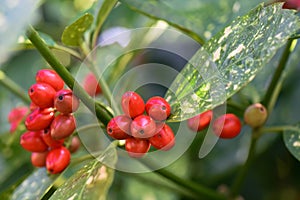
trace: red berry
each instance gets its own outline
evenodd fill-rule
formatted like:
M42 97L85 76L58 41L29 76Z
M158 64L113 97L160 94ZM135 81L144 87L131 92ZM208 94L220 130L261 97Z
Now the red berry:
M131 118L126 115L120 115L111 119L107 126L107 131L108 135L115 139L120 140L125 139L130 137L130 127L132 120Z
M64 85L64 81L61 78L54 70L48 69L41 69L43 70L39 70L36 74L36 82L39 83L45 83L50 85L57 91L63 89Z
M220 116L216 119L213 124L213 130L216 135L221 138L233 138L237 136L240 133L242 124L241 123L239 118L233 114L229 114L231 113Z
M71 143L69 147L68 148L71 153L75 153L80 147L81 143L79 137L77 136L73 136L75 137L72 137Z
M136 158L139 158L144 156L148 151L150 147L150 144L148 140L144 140L136 138L129 138L125 140L125 148L129 156Z
M143 99L142 100L141 96L134 92L130 91L128 91L123 94L121 103L123 112L132 118L134 118L144 113L145 107L145 105Z
M58 111L64 114L68 114L74 112L78 109L79 105L79 99L75 96L74 96L72 91L71 90L63 89L65 90L61 90L56 93L54 101L54 106L57 110Z
M299 10L300 8L300 1L298 0L288 0L284 1L286 3L284 3L282 8L287 9L292 9Z
M58 140L53 139L51 135L51 132L49 128L45 129L42 132L42 136L43 140L49 147L53 148L57 148L63 145L64 141L64 139Z
M197 132L198 131L204 130L210 123L210 122L213 117L213 111L211 110L209 110L207 111L195 116L195 117L188 119L188 127L192 130Z
M28 130L33 131L37 131L42 130L46 128L50 125L54 118L54 111L52 108L48 108L42 109L38 108L28 115L25 121L25 125L27 129Z
M46 167L48 171L52 174L56 174L61 172L69 165L71 156L69 150L66 148L62 146L61 147L50 150L46 158Z
M8 116L8 120L11 125L10 130L11 133L15 131L20 123L27 113L29 109L26 107L17 107L13 109L12 109L9 114Z
M32 102L30 104L29 110L30 108L30 111L34 111L36 108L40 108Z
M144 115L140 115L133 120L131 124L131 133L133 137L138 138L148 138L153 136L156 132L156 126L155 122L151 117Z
M43 140L41 135L41 131L33 132L35 131L28 131L21 135L20 142L21 146L26 150L32 152L44 152L48 150L48 146L47 145Z
M169 116L171 112L171 108L169 104L164 98L157 96L150 98L146 103L145 107L147 114L155 120L159 121L166 120Z
M44 152L32 152L31 157L31 162L33 166L38 167L42 167L46 166L46 159L48 152L48 151Z
M55 117L51 124L51 134L52 138L58 140L63 139L71 135L74 131L76 127L76 122L74 116L70 114L68 115L62 115L62 114Z
M158 149L166 151L171 149L175 144L175 137L172 129L166 124L164 126L159 132L149 139L149 141L153 147L154 146L157 150Z
M12 109L9 114L8 117L8 121L9 123L16 122L17 122L23 119L23 117L27 114L28 110L28 107L21 106L23 107L17 107Z
M83 86L85 90L90 96L94 96L101 93L102 91L102 90L96 78L93 73L89 73L89 75L88 73L84 79L83 84Z
M38 83L34 84L29 88L28 93L30 98L35 105L41 108L44 108L53 107L53 103L54 97L56 93L55 89L50 86L49 84L41 83Z

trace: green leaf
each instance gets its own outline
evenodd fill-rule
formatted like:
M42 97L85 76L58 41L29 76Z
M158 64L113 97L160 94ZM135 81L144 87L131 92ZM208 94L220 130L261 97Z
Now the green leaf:
M236 19L227 27L206 43L192 58L172 84L165 97L171 105L173 113L169 121L179 121L187 119L202 112L213 108L223 103L230 97L251 81L257 74L270 60L279 48L284 45L288 38L300 28L300 21L293 11L289 10L284 10L281 8L282 4L275 4L265 7L261 4L244 16Z
M15 200L31 200L40 199L48 188L52 185L55 176L49 176L45 168L40 168L31 175L17 187L13 194L12 199Z
M75 46L79 46L79 45L86 30L88 30L91 25L93 21L93 17L91 14L87 13L85 14L70 25L66 27L62 35L62 42L66 45Z
M106 163L110 162L110 165L115 165L117 160L117 155L115 145L113 142L98 158L91 161L75 174L59 188L57 190L51 197L50 200L65 199L79 200L77 199L99 200L106 199L107 192L111 185L113 180L114 174L114 170L102 164L101 162Z
M296 159L300 161L300 123L298 123L295 127L295 129L293 130L288 130L284 131L283 136L284 142L286 146L289 151Z
M177 0L163 0L165 1L153 0L144 1L136 0L120 0L132 9L152 18L163 20L187 34L202 44L204 43L203 38L209 39L222 28L224 27L224 24L228 24L236 17L242 14L262 1L256 0L251 1L245 0L227 0L226 2L221 0L191 0L187 1Z
M101 6L98 12L96 22L96 26L93 35L93 45L96 45L96 42L100 31L102 27L102 26L110 13L112 9L113 9L117 2L117 0L104 0L104 2L101 2Z

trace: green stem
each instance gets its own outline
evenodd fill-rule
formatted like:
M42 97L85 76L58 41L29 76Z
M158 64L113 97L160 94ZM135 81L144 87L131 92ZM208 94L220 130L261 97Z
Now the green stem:
M174 174L163 168L155 170L154 171L154 172L166 178L171 181L177 185L182 187L192 192L200 197L212 200L225 200L227 199L224 195L220 194L214 190L211 189L194 182L187 180L184 179ZM147 162L144 160L140 160L142 163L150 169L156 169L156 168L153 163L149 162Z
M51 49L55 49L63 51L70 54L71 55L80 60L81 60L83 59L81 55L77 52L74 50L67 47L61 45L56 44L52 47L53 46L48 47Z
M92 48L94 48L97 44L97 39L101 29L104 23L111 11L114 7L118 1L116 0L105 0L100 9L97 15L97 19L96 28L94 30L92 38Z
M285 48L273 77L265 95L264 100L263 98L263 103L266 107L268 111L269 115L270 115L276 102L280 91L282 86L282 81L284 80L279 81L282 77L282 75L287 63L291 52L292 52L294 48L293 41L295 40L288 40L288 41Z
M24 92L24 89L23 89L16 83L7 76L6 75L1 69L0 72L0 84L7 88L9 90L21 99L27 104L30 104L31 102L27 94L27 93Z
M300 132L300 128L293 126L287 125L283 125L281 126L275 126L267 127L263 127L260 129L260 133L265 133L276 132L280 132L287 131L287 130Z
M111 102L111 106L117 115L121 114L121 113L118 108L117 105L113 99L111 91L107 83L104 78L105 77L100 77L102 78L98 79L99 83L101 87L102 92L104 96L109 103ZM87 45L84 41L81 41L80 43L80 47L82 51L85 55L88 62L88 64L87 66L94 75L98 78L100 73L101 75L102 73L99 69L94 66L96 66L95 62L91 59L90 55L91 51Z
M105 125L107 124L112 117L111 113L107 110L95 103L94 101L85 91L74 78L65 67L61 64L41 38L38 33L34 29L32 26L29 26L27 33L28 38L44 58L50 65L60 76L65 82L69 88L74 89L72 88L76 87L76 91L74 91L74 94L89 108L91 112L95 113L98 119Z
M248 170L252 162L253 158L255 154L255 150L258 138L258 132L255 131L257 130L253 130L252 135L251 144L249 150L247 159L243 166L241 168L233 182L231 189L231 195L232 197L236 197L238 194L246 177Z

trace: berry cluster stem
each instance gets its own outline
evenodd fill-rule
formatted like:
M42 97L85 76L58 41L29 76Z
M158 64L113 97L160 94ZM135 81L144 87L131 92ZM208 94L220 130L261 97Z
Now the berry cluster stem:
M8 89L23 100L26 104L30 104L31 101L30 100L28 97L26 92L16 83L7 76L6 75L1 69L0 72L0 84L7 88Z
M248 154L247 159L245 163L241 168L233 182L231 189L231 195L232 197L236 197L236 194L237 196L239 192L245 179L249 168L253 160L255 153L256 146L258 138L258 132L257 132L254 130L253 129L252 135L251 142Z
M95 112L96 115L99 120L105 125L108 123L112 116L110 112L97 104L96 105L94 101L85 91L73 77L66 68L66 67L62 65L59 61L53 54L49 48L41 38L38 33L32 26L29 26L27 33L26 32L27 36L32 43L44 58L50 65L59 75L64 81L72 90L75 86L76 90L74 93L90 110L90 111Z
M281 88L282 88L283 76L282 76L290 55L291 53L294 49L296 40L290 39L287 43L278 65L275 72L273 76L270 84L263 100L263 105L265 105L268 111L269 115L270 115L276 102L280 92Z

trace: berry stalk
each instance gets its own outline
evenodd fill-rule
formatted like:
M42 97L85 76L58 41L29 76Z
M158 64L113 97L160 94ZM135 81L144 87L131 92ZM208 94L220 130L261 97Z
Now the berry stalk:
M0 72L0 84L7 88L8 89L17 96L21 98L26 104L30 104L31 102L27 95L21 87L16 83L8 77L5 74L1 69Z
M290 55L296 45L293 43L297 41L292 39L290 40L288 40L288 41L285 48L280 60L278 64L278 66L273 76L270 84L263 100L263 102L262 104L266 106L267 110L270 115L272 111L274 106L277 99L282 86L283 78L283 73L287 63Z
M59 75L64 81L68 86L68 87L72 89L76 86L76 93L73 93L91 110L89 111L95 112L96 115L99 120L105 125L107 124L112 117L111 113L103 107L96 103L95 102L85 91L80 85L73 77L66 68L66 67L61 64L41 38L37 32L36 32L32 26L29 26L27 33L27 36L32 43L44 58L50 65Z

